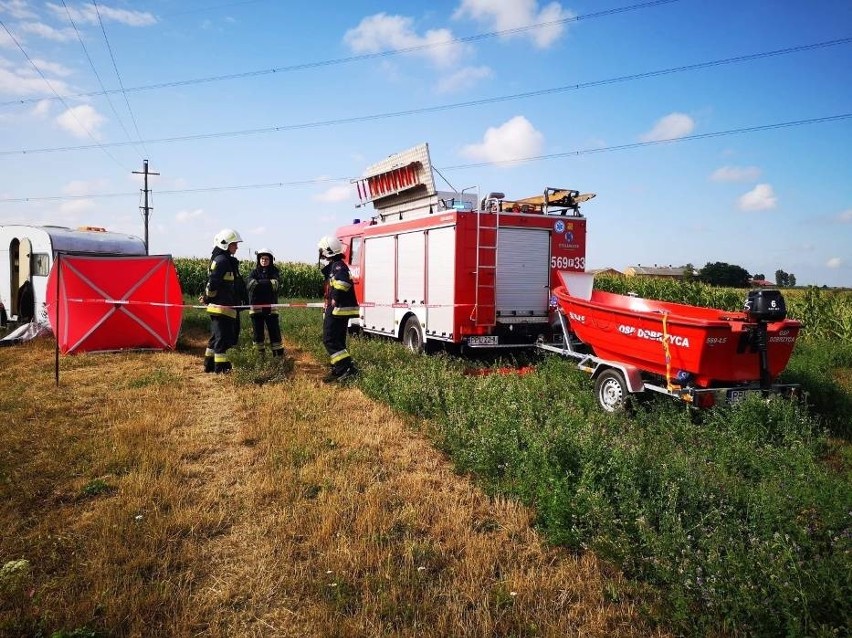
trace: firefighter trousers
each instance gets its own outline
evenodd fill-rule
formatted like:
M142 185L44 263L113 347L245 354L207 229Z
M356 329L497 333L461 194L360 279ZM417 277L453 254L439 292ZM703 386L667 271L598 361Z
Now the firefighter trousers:
M282 337L278 313L267 309L262 311L250 314L253 332L253 341L254 345L257 350L263 350L265 338L265 333L268 332L271 350L274 355L283 354L283 348Z
M239 317L232 318L225 315L211 314L211 335L208 341L208 345L206 353L207 357L212 356L214 359L216 371L230 369L230 360L226 351L238 343Z
M322 338L323 336L323 343L329 356L333 374L337 375L341 374L349 368L352 364L352 359L346 348L346 341L349 321L349 317L345 316L335 316L330 311L326 311L324 317Z

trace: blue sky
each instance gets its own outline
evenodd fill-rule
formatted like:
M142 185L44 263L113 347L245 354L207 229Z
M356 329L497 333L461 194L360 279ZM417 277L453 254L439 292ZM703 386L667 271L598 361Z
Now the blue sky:
M728 262L773 279L777 268L796 275L797 283L852 287L852 4L849 0L656 0L589 0L542 2L537 0L369 1L299 3L269 0L107 1L103 2L0 0L0 222L99 226L143 236L139 172L146 158L152 172L151 253L207 257L214 234L223 227L235 227L246 240L237 256L249 259L258 248L270 248L280 260L314 261L317 238L358 217L367 217L349 180L388 154L428 141L433 162L453 188L503 192L512 199L540 194L547 185L598 193L582 210L588 219L588 267Z

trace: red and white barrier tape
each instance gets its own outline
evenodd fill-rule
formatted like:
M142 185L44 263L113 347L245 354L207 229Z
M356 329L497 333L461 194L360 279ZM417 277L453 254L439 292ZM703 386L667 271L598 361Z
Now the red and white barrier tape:
M207 305L182 304L158 302L141 301L121 299L99 299L67 298L66 302L100 304L117 306L130 305L146 305L160 307L176 307L200 309L206 309ZM388 307L398 309L425 308L429 309L439 308L471 307L475 304L417 304L401 303L383 304L372 302L361 302L360 308ZM309 302L305 303L286 303L227 306L234 309L243 310L248 309L285 308L301 307L312 308L322 308L326 305L321 302Z

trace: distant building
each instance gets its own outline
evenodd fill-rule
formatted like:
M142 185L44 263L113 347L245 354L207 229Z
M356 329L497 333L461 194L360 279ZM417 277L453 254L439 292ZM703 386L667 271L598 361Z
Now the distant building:
M752 279L750 283L752 286L759 287L774 287L777 285L773 282L765 279Z
M625 274L618 270L611 267L607 267L603 268L591 269L586 272L596 275L603 275L622 276Z
M650 277L676 279L684 279L686 272L686 268L682 267L662 266L655 265L651 267L639 265L626 267L624 274L630 277Z

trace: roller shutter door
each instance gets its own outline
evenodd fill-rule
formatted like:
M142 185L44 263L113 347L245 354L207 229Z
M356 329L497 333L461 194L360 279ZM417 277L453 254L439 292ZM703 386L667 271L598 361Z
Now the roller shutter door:
M550 256L550 231L546 229L516 228L500 228L498 242L496 299L498 316L545 316L548 311L549 262Z

